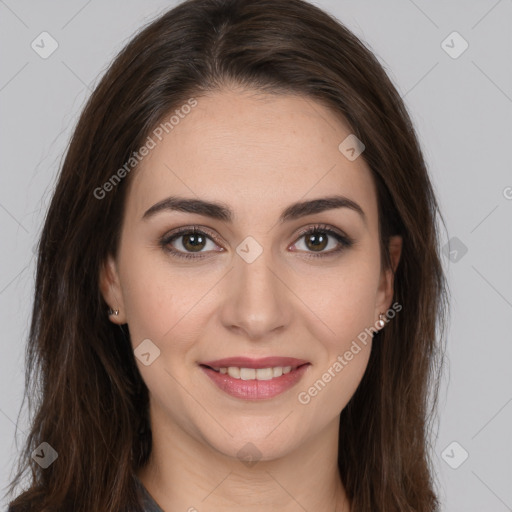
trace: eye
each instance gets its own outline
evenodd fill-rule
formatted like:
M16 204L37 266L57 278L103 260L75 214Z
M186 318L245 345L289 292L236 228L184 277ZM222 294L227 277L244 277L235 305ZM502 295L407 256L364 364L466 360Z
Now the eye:
M189 259L201 259L207 257L209 252L214 251L223 253L224 249L215 249L216 243L216 236L204 229L196 226L181 228L164 236L159 243L163 249L174 257ZM354 242L352 239L340 232L324 225L315 225L304 230L299 233L299 240L304 238L305 252L310 253L305 257L328 257L339 253L343 250L352 246ZM328 251L323 250L330 245L335 246ZM213 246L208 251L208 245L209 241ZM293 247L299 243L296 241Z
M162 248L176 257L188 259L202 259L207 255L198 255L202 252L209 252L207 251L201 251L211 242L215 246L213 242L214 236L201 229L197 226L181 228L180 229L163 237L160 241ZM177 240L181 240L176 244L178 248L172 244ZM222 252L224 249L220 249L215 252Z
M339 253L345 249L351 247L354 242L352 239L338 231L324 225L316 225L300 232L300 239L304 238L305 252L312 252L306 256L309 257L328 257ZM335 247L328 251L324 251L324 250L330 245ZM297 241L294 246L298 244Z

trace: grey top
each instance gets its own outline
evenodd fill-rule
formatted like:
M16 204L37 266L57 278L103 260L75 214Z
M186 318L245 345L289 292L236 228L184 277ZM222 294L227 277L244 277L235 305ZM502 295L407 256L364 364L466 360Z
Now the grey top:
M162 508L160 507L149 493L137 476L135 476L136 483L137 483L142 493L143 497L144 512L164 512Z

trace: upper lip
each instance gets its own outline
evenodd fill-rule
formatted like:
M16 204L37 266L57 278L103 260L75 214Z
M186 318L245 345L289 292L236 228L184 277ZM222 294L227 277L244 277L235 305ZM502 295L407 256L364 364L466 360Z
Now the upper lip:
M259 369L273 367L287 367L285 366L297 367L310 362L300 359L288 357L271 356L257 359L246 357L235 357L227 358L211 361L201 362L200 364L214 368L221 368L234 367Z

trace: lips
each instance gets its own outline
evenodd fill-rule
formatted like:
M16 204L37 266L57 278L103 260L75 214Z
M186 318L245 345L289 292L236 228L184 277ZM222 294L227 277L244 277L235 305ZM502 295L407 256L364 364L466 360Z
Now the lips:
M300 359L288 357L280 357L276 356L274 357L268 357L256 359L245 357L239 357L227 358L211 361L203 362L199 364L212 368L234 367L245 368L254 368L252 369L275 367L284 367L289 366L295 368L308 363L308 361Z
M259 400L272 398L288 390L297 384L311 365L308 361L300 359L287 357L270 357L255 359L244 357L233 357L200 363L200 368L220 390L236 398L247 400ZM268 369L279 370L273 375L268 375Z

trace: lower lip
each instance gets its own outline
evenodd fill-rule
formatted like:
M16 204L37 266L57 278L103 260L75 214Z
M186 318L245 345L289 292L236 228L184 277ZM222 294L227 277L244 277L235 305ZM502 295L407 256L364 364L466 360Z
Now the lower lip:
M245 380L232 378L227 374L222 374L204 366L200 366L204 372L221 390L234 397L249 400L259 400L272 398L288 390L298 383L311 364L307 363L279 377L276 377L269 380Z

